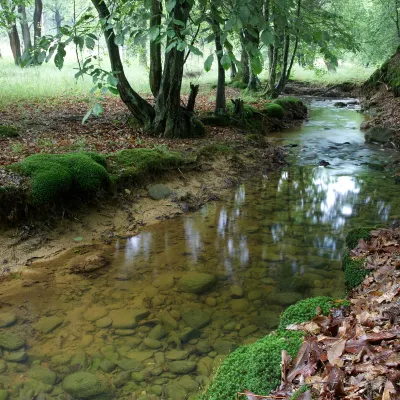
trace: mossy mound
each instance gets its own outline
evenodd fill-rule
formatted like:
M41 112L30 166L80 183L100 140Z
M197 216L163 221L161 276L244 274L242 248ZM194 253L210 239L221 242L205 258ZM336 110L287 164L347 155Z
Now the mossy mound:
M247 88L247 84L239 80L236 80L229 84L233 88L241 89L243 90Z
M243 116L245 119L249 119L254 117L255 115L259 114L259 111L254 107L249 104L243 104ZM228 103L227 106L228 113L233 117L237 116L234 113L234 106L232 103Z
M273 118L282 119L285 113L285 112L284 108L280 105L275 103L267 103L264 107L264 112L266 116Z
M180 153L170 151L166 149L157 149L139 148L137 149L129 149L120 151L114 154L109 157L113 164L113 172L119 177L128 177L134 179L138 179L145 176L147 174L156 174L164 171L170 168L175 168L183 165L184 160Z
M218 370L212 383L207 390L200 398L203 400L231 400L236 399L237 392L241 392L245 389L249 390L260 395L267 395L280 384L281 379L281 356L282 350L286 350L294 358L301 345L303 338L303 333L294 331L278 331L265 337L250 345L240 347L231 354L222 364Z
M281 106L282 108L287 109L292 107L293 106L297 105L302 102L301 100L295 97L291 96L288 96L280 98L274 100L273 103L273 104L277 104Z
M351 290L361 284L364 279L370 272L364 268L365 262L365 258L358 258L352 257L347 253L343 258L342 262L344 273L344 279L345 285L348 290Z
M211 126L218 126L225 127L230 125L231 123L229 116L230 115L215 115L211 113L205 113L200 117L201 121L204 125Z
M292 324L297 324L308 321L312 320L317 314L316 313L317 308L319 308L321 314L327 316L332 308L333 306L333 299L329 297L321 296L310 298L298 302L288 307L281 316L279 328L283 329Z
M12 164L9 168L21 174L30 178L29 185L29 202L35 205L43 205L74 196L93 196L101 190L109 188L110 178L108 173L104 167L105 163L105 159L98 155L91 153L74 153L72 154L38 154L28 157L20 163Z
M0 125L0 138L4 137L7 138L14 138L19 136L19 133L17 129L13 127L5 125Z
M362 227L363 228L356 228L349 231L345 239L346 246L347 246L349 250L351 250L355 248L358 244L359 240L362 239L367 241L371 239L370 233L370 229Z

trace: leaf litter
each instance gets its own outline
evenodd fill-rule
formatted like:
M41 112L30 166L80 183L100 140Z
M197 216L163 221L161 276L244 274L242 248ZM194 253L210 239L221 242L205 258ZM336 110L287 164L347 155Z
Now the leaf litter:
M369 241L360 240L356 248L351 251L351 257L366 257L366 267L371 271L361 284L348 295L350 306L333 310L328 317L318 316L311 321L290 326L286 329L305 331L306 337L294 361L285 351L282 352L281 373L281 386L267 396L257 396L257 400L262 399L290 398L296 393L295 398L302 400L319 398L323 400L344 399L348 400L369 399L396 400L400 399L400 285L399 281L400 271L400 228L373 230ZM249 400L256 398L254 393L246 391L246 395Z

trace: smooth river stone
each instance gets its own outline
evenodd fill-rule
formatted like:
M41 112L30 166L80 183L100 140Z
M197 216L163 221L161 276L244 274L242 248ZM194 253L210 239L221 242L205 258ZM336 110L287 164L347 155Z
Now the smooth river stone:
M131 329L137 327L137 323L141 320L145 318L150 314L149 310L143 309L119 309L115 310L112 310L109 315L113 322L112 326L116 329Z
M211 319L211 314L207 312L196 309L193 310L185 312L182 314L182 318L185 323L185 324L194 329L200 329L206 326L210 323Z
M243 312L248 311L248 310L250 306L248 300L244 299L235 299L231 301L231 307L234 312Z
M17 320L17 318L14 314L10 313L0 313L0 328L4 328L9 327L15 324Z
M233 285L230 289L231 297L234 298L239 298L243 297L244 293L243 289L239 286L237 285Z
M200 294L210 289L215 285L217 281L215 276L205 273L193 272L189 272L182 276L179 282L179 288L183 291L189 293L196 294Z
M97 328L104 329L112 325L113 321L112 320L109 316L105 317L104 317L98 320L97 320L95 324Z
M173 350L166 353L165 354L165 358L168 360L176 361L179 360L183 360L189 357L189 352L185 350Z
M193 372L196 368L196 364L195 362L187 361L173 361L167 364L170 372L177 374L183 374L181 375L187 374Z
M38 365L34 365L28 372L28 377L35 380L42 382L49 385L54 385L56 381L56 373L47 368Z
M0 348L3 348L7 350L14 351L24 347L25 343L25 339L24 339L19 336L15 334L9 333L4 333L0 332Z
M259 328L255 325L250 325L244 328L239 331L239 336L241 337L245 337L257 331L258 329Z
M61 318L56 316L53 316L49 317L42 317L35 325L35 329L36 329L42 333L47 334L52 332L53 331L65 321Z
M162 274L158 276L154 282L154 286L160 290L161 291L169 290L173 288L174 284L174 276L170 274Z
M157 349L161 347L162 347L162 342L161 342L158 340L149 338L145 338L143 341L144 344L148 347L152 349Z
M62 385L64 390L74 398L87 399L102 395L106 393L106 389L104 385L96 375L86 372L77 372L67 376L64 380Z
M85 312L83 317L86 321L93 322L98 320L104 317L108 314L108 310L103 307L98 306L95 306L91 307Z

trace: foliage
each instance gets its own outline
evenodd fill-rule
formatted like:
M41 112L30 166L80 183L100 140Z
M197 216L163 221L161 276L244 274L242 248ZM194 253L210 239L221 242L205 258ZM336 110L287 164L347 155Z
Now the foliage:
M247 84L241 81L236 80L234 81L229 85L233 88L241 89L245 89L247 88Z
M223 399L230 400L236 399L236 393L247 389L259 395L268 395L270 391L279 385L281 373L280 369L282 350L285 350L294 358L302 342L303 336L302 332L284 331L277 331L276 333L272 333L252 344L240 347L228 356L219 368L212 383L207 390L201 397L202 400L219 400Z
M304 393L310 389L311 388L307 385L304 385L300 387L300 389L295 392L290 398L290 400L296 400Z
M361 284L364 279L370 272L370 271L364 268L365 262L365 258L361 258L351 257L349 253L344 255L342 262L344 273L344 280L346 288L350 290L356 287Z
M68 154L38 154L30 156L21 162L16 164L12 164L10 168L30 178L30 191L31 203L35 205L44 205L62 199L66 196L76 195L81 196L95 195L100 189L107 189L110 183L110 178L108 173L104 167L106 161L101 156L90 153L72 153Z
M285 112L283 107L279 104L271 103L266 103L264 107L264 113L268 116L272 118L277 118L279 119L283 118Z
M366 228L356 228L349 231L345 239L346 244L349 250L351 250L355 248L358 244L359 240L362 239L367 241L371 238L370 233L370 229Z
M243 106L244 118L246 119L250 119L256 114L260 112L254 107L249 104L244 104ZM228 111L232 116L234 112L234 107L232 103L228 103L227 108Z
M284 312L281 316L279 328L283 329L292 324L297 324L311 320L316 316L316 309L319 308L322 315L328 315L333 305L333 298L322 296L302 300L293 305L289 306Z
M4 125L0 125L0 138L2 137L11 138L18 137L19 135L18 130L15 128L10 126Z

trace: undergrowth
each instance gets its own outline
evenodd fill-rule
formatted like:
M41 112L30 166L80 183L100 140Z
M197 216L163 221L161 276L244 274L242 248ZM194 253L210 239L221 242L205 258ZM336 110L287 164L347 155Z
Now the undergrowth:
M0 125L0 138L3 137L10 138L14 138L19 136L18 130L16 128L6 125Z
M359 258L351 257L349 253L344 255L342 262L344 273L344 280L346 288L350 290L356 287L361 284L364 279L370 272L364 268L365 258Z
M279 119L283 118L285 112L283 107L281 105L273 103L266 103L264 107L264 113L268 116L272 118L276 118Z
M363 228L356 228L349 231L345 239L346 244L349 250L351 250L357 247L359 240L362 239L367 241L371 238L370 233L370 229L361 227Z

